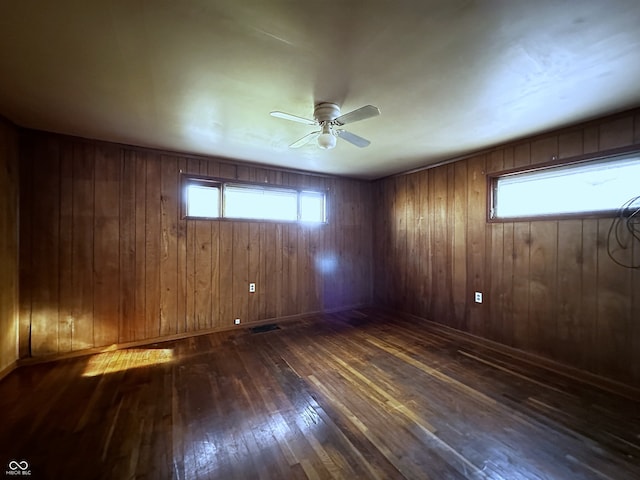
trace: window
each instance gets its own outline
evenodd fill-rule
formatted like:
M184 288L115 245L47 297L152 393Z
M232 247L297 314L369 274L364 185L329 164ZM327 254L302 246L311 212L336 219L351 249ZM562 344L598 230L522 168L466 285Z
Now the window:
M304 192L300 192L300 220L304 222L325 222L325 194L320 192L302 191Z
M186 187L186 214L188 217L211 218L215 218L220 216L220 189L217 185L211 184L189 183Z
M184 175L183 180L185 196L185 216L189 218L214 218L273 221L321 223L326 222L326 192L318 191L297 190L289 187L238 182L229 182L224 180L199 177L191 177Z
M298 217L298 191L273 188L258 187L250 185L229 185L224 188L225 217L243 219L259 219L289 221L296 221Z
M499 173L489 176L490 187L489 218L495 220L554 218L577 216L608 215L618 211L621 205L639 194L640 164L640 152L607 155L594 159L584 159L559 165L550 165L522 170Z

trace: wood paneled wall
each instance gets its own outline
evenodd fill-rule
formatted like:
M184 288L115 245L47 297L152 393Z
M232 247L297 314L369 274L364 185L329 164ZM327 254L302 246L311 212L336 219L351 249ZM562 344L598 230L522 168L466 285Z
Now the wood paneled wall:
M625 382L640 384L640 271L622 268L611 261L606 252L606 238L612 219L601 219L492 223L486 223L486 174L516 166L548 162L554 155L560 159L640 143L640 111L636 110L496 149L470 158L434 168L377 181L374 186L375 219L374 224L374 301L389 306L576 367ZM484 292L484 303L474 304L474 291ZM637 265L640 261L640 247L636 244L633 253Z
M8 122L0 118L0 268L0 375L14 364L17 358L18 294L18 155L19 135L17 129Z
M371 183L274 170L213 159L187 157L36 132L26 132L21 152L21 199L20 356L54 354L211 329L232 327L236 317L244 324L269 319L372 303L372 250ZM235 179L329 189L329 224L318 226L262 222L186 220L181 217L179 171ZM248 293L248 282L257 283L257 293Z

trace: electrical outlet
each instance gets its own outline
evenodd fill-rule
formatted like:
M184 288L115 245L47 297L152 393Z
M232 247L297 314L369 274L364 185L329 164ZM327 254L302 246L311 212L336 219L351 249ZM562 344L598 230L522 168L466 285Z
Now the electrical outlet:
M482 303L483 301L483 296L481 292L475 292L475 302L478 303Z
M239 325L240 324L240 320L241 319L237 318L235 320L235 325Z
M251 293L255 293L256 289L256 284L254 283L249 283L249 292Z

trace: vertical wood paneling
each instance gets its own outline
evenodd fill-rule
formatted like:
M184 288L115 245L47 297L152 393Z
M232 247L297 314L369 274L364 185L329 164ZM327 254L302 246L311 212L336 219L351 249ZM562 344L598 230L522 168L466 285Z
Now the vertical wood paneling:
M400 176L395 179L395 198L397 203L394 207L395 217L395 234L393 249L395 253L392 283L393 298L396 305L405 305L407 302L407 286L406 281L408 268L397 268L402 265L407 265L408 261L407 256L407 199L406 176Z
M419 286L418 293L418 302L415 314L420 314L428 309L431 287L432 255L429 245L431 234L431 228L430 216L425 213L429 211L430 206L429 204L428 171L425 170L418 173L419 197L416 213L418 220L418 232L417 236L418 252L418 259L419 267L417 272L418 276L417 280ZM383 212L376 211L377 213L376 217Z
M60 212L59 241L59 307L58 348L59 352L68 352L72 350L73 328L73 301L74 295L72 278L73 274L73 180L73 148L67 148L61 150L60 157Z
M378 255L385 255L385 258L374 258L374 275L377 280L374 284L374 301L379 304L391 305L391 288L394 264L392 262L391 257L393 254L392 245L394 228L390 227L393 220L394 212L391 205L394 195L390 190L394 189L392 181L374 183L374 211L378 213L375 216L375 230L379 235L376 241L380 247Z
M261 269L259 283L257 287L264 298L264 318L275 318L277 315L278 281L281 277L281 259L278 261L277 238L277 225L272 223L263 224L264 229L264 233L261 237L261 242L264 268Z
M467 281L464 298L466 305L471 306L467 309L468 313L467 323L469 331L475 334L482 334L489 329L485 324L488 305L472 303L469 298L473 292L478 291L483 292L486 296L487 287L490 283L485 270L485 251L491 244L486 245L485 224L486 208L484 204L486 197L486 183L485 178L486 160L483 155L469 160L468 164L467 229L468 244L467 271Z
M146 163L145 216L145 245L144 249L145 265L145 338L152 338L160 335L160 276L161 242L161 171L160 158L159 154L152 154Z
M453 280L452 274L453 270L450 263L453 256L453 246L454 234L451 226L455 225L454 215L455 187L455 164L448 164L446 175L446 191L443 204L445 210L444 214L445 222L442 241L444 246L445 256L447 264L445 270L445 276L443 280L444 289L442 299L440 304L443 318L446 318L448 322L452 322L451 313L453 310L454 297L452 288ZM465 316L463 323L467 320Z
M630 318L631 306L631 271L612 262L607 253L607 236L612 220L598 220L597 246L598 250L598 260L597 267L598 275L597 298L597 322L596 331L598 343L594 353L597 359L597 366L602 374L610 373L617 377L623 377L625 370L629 369L628 361L632 358L631 325L639 320Z
M468 162L458 162L453 164L454 172L454 191L450 198L452 205L453 220L452 227L453 234L452 259L452 286L453 308L451 325L462 330L468 330L468 313L467 308L470 304L466 300L467 285L468 249L467 229L469 224L467 215L469 210L468 195L469 191L468 184Z
M514 346L525 349L530 349L533 343L528 328L529 300L530 249L531 239L530 231L531 227L530 223L515 222L513 225L513 271L512 306L513 338Z
M161 210L161 247L160 270L160 335L168 335L178 332L178 323L174 320L178 318L178 299L179 259L178 251L180 190L179 185L179 174L178 159L174 157L163 156L161 163L161 196L160 200Z
M583 266L585 262L583 244L582 220L573 220L569 221L558 222L558 252L563 252L557 259L557 284L556 295L552 297L556 305L557 320L555 338L551 344L555 349L554 356L564 362L584 368L588 368L588 363L583 353L587 346L591 344L591 339L587 334L592 327L586 323L590 318L585 310L585 305L582 298L583 286Z
M175 325L176 333L184 333L188 331L187 299L188 277L187 273L190 265L187 253L188 231L188 226L193 224L193 222L187 222L184 216L184 212L182 206L183 194L180 183L177 186L178 190L177 199L179 205L177 209L178 216L177 247L177 290L176 294L177 314ZM178 157L178 168L179 172L187 171L188 162L186 158Z
M283 258L283 275L282 290L283 306L282 315L286 316L292 315L295 310L298 297L298 270L297 266L298 262L298 225L286 224L283 228L284 253Z
M501 291L503 297L502 324L501 335L504 342L508 345L515 345L515 332L513 314L513 309L514 297L513 293L514 279L514 222L508 222L503 224L504 231L503 232L503 281ZM515 150L512 146L504 149L504 169L514 167L515 157ZM490 304L492 299L489 299Z
M261 227L265 224L256 222L252 222L248 225L249 229L248 254L248 283L256 283L256 292L248 295L248 306L247 321L253 321L263 319L261 308L261 298L263 295L261 291L264 287L260 279L260 272L264 271L264 267L261 256Z
M414 313L418 311L418 302L419 298L418 289L420 283L418 278L419 264L419 255L417 241L417 236L419 225L419 220L417 214L419 207L418 203L419 199L419 187L417 183L417 176L408 176L406 185L407 191L407 198L406 221L407 228L406 243L406 253L408 265L405 290L408 311Z
M19 356L18 346L19 317L20 305L18 291L18 285L20 277L18 240L20 228L18 218L18 208L20 195L18 186L19 172L19 137L18 130L12 125L0 118L0 202L3 207L0 211L0 330L0 376L10 369Z
M581 319L581 330L588 341L583 345L575 346L580 349L580 353L587 365L589 371L598 371L599 367L597 352L600 340L597 327L598 315L597 301L599 284L598 259L598 219L583 220L582 231L582 250L581 291L580 301L582 306ZM573 331L570 337L572 341L580 335ZM578 272L573 272L574 278L578 278Z
M39 237L32 244L31 252L32 258L32 285L35 287L31 299L31 349L38 354L50 354L58 351L58 335L59 309L50 309L50 305L58 303L59 285L59 261L58 250L60 213L58 200L41 205L30 213L33 225L37 225L40 232ZM33 191L48 198L58 199L60 195L59 168L59 155L58 144L50 138L35 147L33 153L33 163L39 167L33 177Z
M345 229L346 235L336 235L337 247L337 258L334 290L334 294L337 304L341 304L346 295L350 295L351 286L345 283L345 278L349 277L351 270L351 260L349 257L349 249L351 245L349 238L353 215L351 195L352 195L351 189L344 191L336 192L335 211L335 215L342 217L341 228Z
M536 140L531 143L531 163L534 164L542 163L551 161L558 156L558 136L549 136L551 137L546 137Z
M511 280L508 276L505 266L505 254L504 223L487 224L489 237L487 241L490 246L490 251L487 257L487 270L492 269L489 277L489 290L485 300L488 312L486 318L488 325L486 335L490 338L505 343L509 343L510 337L506 332L508 322L505 322L504 313L506 302L506 284ZM505 155L503 150L499 150L489 153L487 161L487 173L496 172L504 169L504 159Z
M630 317L632 301L632 271L612 262L607 253L607 238L611 220L599 219L598 224L598 266L597 313L597 330L598 340L596 353L598 360L599 373L607 374L611 372L614 376L624 378L629 370L629 361L634 357L632 334L634 330L633 326L638 320ZM634 138L634 117L630 115L603 122L600 126L599 137L599 149L620 147L631 144ZM629 264L633 258L633 252L629 249L623 257Z
M212 285L212 269L213 263L211 222L204 220L195 220L195 227L194 238L195 243L194 254L194 324L193 328L196 330L211 328L212 324L212 310L213 306ZM194 163L194 170L198 173L207 174L207 166L204 161L200 161L198 166Z
M94 200L95 204L94 229L95 234L94 251L94 271L95 283L93 303L94 307L94 341L96 345L106 345L118 343L119 312L120 300L118 284L119 280L120 253L119 248L119 194L120 176L119 149L112 147L98 146L96 150L95 163L95 177Z
M132 282L134 289L134 314L132 320L132 326L133 340L139 340L145 338L146 300L146 264L145 260L146 234L146 165L149 161L147 153L141 152L137 152L135 156L135 182L134 186L135 190L134 205L135 215L133 227L134 231L134 281Z
M604 150L629 145L633 143L634 135L634 117L631 115L621 117L603 122L600 126L599 133L599 149Z
M248 319L248 308L249 296L248 291L249 251L249 227L248 222L233 222L232 245L233 245L232 256L232 309L234 317L239 318L245 321Z
M427 182L428 202L429 210L426 214L429 221L429 235L427 247L430 257L430 271L431 277L429 282L431 285L431 289L428 295L429 299L427 306L427 311L431 318L435 318L436 314L435 309L436 302L435 301L437 285L439 281L438 272L439 265L438 264L439 257L435 247L438 234L437 221L441 219L435 214L438 205L436 199L436 174L438 169L428 171Z
M312 311L317 310L317 306L313 303L316 289L315 281L315 276L311 274L312 266L312 259L315 254L317 247L317 243L309 225L299 225L298 248L301 260L298 264L298 278L305 278L310 280L302 285L298 284L298 306L306 311ZM294 183L304 187L308 186L308 179L304 176Z
M449 280L452 274L450 268L449 250L447 244L447 231L450 226L447 216L447 179L448 167L433 170L433 187L434 197L432 203L434 207L433 213L434 225L434 233L431 246L434 254L434 272L433 293L431 297L432 305L431 309L434 320L441 322L448 323L448 306L446 300L449 296L450 286ZM402 265L397 263L396 268L401 269Z
M378 302L596 373L640 384L640 329L639 325L640 283L638 271L621 268L607 257L606 238L612 219L486 223L486 179L484 173L533 164L640 143L639 115L636 111L498 148L488 153L424 171L383 179L374 183L377 218L374 222L374 258L382 260L375 270L375 298ZM398 254L400 239L425 238L422 222L425 217L428 221L426 244L427 255L419 248L409 248L409 254ZM419 283L422 301L401 296L397 286L405 276L408 280L406 291L416 294L410 287ZM473 303L473 291L484 292L484 304ZM640 245L626 254L639 258ZM414 192L419 192L420 201L416 202ZM400 222L397 218L407 218L407 223ZM385 276L390 271L391 284Z
M202 270L197 258L200 254L196 236L201 220L186 221L185 248L185 331L188 332L196 331L198 323L197 316L197 299L199 295L196 281L198 269ZM200 162L196 159L187 159L186 172L200 173Z
M33 177L33 158L36 145L28 141L24 134L15 153L16 157L15 161L19 166L19 174L10 180L20 181L17 187L19 200L15 210L16 220L19 224L18 270L19 274L19 286L16 291L18 298L19 317L18 324L18 351L20 359L31 355L31 345L30 341L31 333L32 298L34 293L32 252L33 234L33 228L32 213L34 208ZM9 169L11 160L7 157L6 182L10 181ZM11 189L7 188L5 192L8 199L7 206L10 206ZM7 228L10 229L10 208L7 208ZM11 143L10 132L8 142ZM10 275L9 268L6 275ZM11 261L6 264L11 266ZM10 232L5 233L9 236Z
M583 145L583 130L577 130L570 132L560 134L558 140L558 157L561 159L584 154Z
M275 304L275 316L279 317L283 315L284 301L284 294L285 260L286 254L285 250L286 246L285 231L285 225L281 224L275 224L274 227L275 233L274 237L275 243L273 247L274 253L274 270L273 277L275 280L275 285L271 290Z
M220 314L220 324L223 325L233 321L236 317L233 308L233 286L231 280L234 274L233 257L234 246L233 241L233 223L229 222L222 222L219 224L220 234L220 264L219 269L220 281L219 292L217 296L214 295L214 301L218 302L220 306L219 310Z
M388 227L388 218L390 213L390 209L387 205L390 195L385 194L385 190L391 182L378 182L373 185L373 210L377 213L374 217L374 230L378 236L376 242L378 246L376 250L380 255L388 255L390 251L388 237L392 229ZM387 282L389 263L386 258L374 258L373 265L373 275L377 280L374 284L373 301L377 304L389 304L387 296Z
M88 349L94 346L93 300L94 296L94 222L94 181L95 159L95 146L91 144L76 144L73 151L72 224L72 315L72 350Z
M537 353L549 356L553 355L554 342L557 337L557 303L555 299L557 288L557 272L558 260L557 256L558 222L554 221L541 221L537 222L531 222L530 233L531 238L529 264L529 309L526 329L530 337L529 348Z
M209 222L211 234L211 267L210 271L211 283L211 289L210 293L211 299L211 321L210 326L213 328L218 328L225 325L221 319L220 305L221 303L219 295L221 279L220 276L220 264L221 260L220 253L220 222ZM214 177L219 177L220 173L219 163L215 161L209 161L206 170L207 175ZM229 324L227 319L227 325Z
M370 183L352 180L316 177L200 158L190 158L30 131L23 153L25 174L21 186L25 216L21 230L21 244L24 254L20 283L23 301L20 315L25 319L23 355L45 355L216 328L232 328L234 319L241 318L242 323L371 303L372 281L371 268L372 240ZM331 189L329 225L313 226L268 222L188 220L182 217L180 171L232 179L264 181L272 184ZM248 293L249 280L257 283L257 294ZM329 259L324 269L317 266L322 258Z
M323 307L326 309L331 309L338 305L338 301L336 293L338 276L338 240L337 221L331 221L325 227L327 243L327 247L325 251L325 255L321 263L324 272L323 283ZM327 206L329 219L336 219L340 210L337 206L337 197L336 193L337 187L335 179L330 179L328 182ZM282 252L282 249L275 250Z
M120 312L119 335L119 342L125 342L133 341L136 337L135 327L136 321L136 300L135 295L136 265L136 179L137 161L135 152L121 152L120 171L121 169L120 184L119 248L120 254L119 283Z
M210 316L211 314L210 328L216 328L225 325L221 322L220 311L220 299L216 293L219 292L220 284L220 273L219 269L220 261L220 232L219 223L216 222L211 225L211 269L210 273L211 281L211 288L210 293L211 299Z

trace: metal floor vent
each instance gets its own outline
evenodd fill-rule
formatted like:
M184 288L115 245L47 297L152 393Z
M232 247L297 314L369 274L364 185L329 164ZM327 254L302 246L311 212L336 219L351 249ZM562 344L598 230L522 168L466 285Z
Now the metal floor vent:
M255 334L258 333L263 333L275 330L279 330L281 328L276 324L265 324L267 325L263 325L249 328L250 332Z

